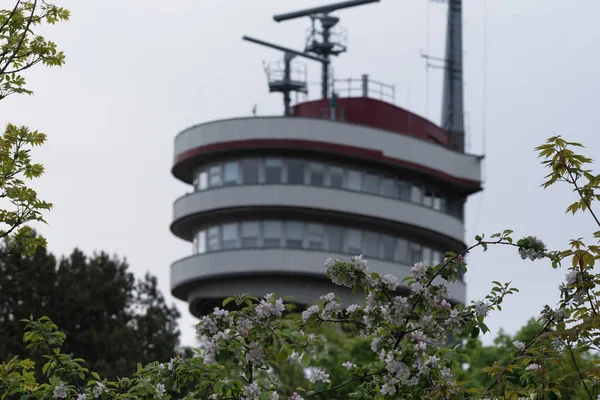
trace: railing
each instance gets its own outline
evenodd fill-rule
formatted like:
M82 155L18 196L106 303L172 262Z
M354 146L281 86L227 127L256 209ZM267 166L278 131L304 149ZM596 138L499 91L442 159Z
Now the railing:
M271 84L285 81L286 70L284 61L275 61L264 65L264 69L267 77L268 83ZM295 62L291 62L290 67L290 78L292 82L307 84L307 68L305 64Z
M346 79L334 79L332 87L332 91L339 97L366 97L375 98L393 103L395 102L395 87L396 86L369 79L368 75L363 75L361 79L350 78Z

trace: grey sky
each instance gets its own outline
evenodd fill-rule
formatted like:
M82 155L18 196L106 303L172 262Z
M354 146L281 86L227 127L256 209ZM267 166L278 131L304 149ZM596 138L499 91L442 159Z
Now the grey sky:
M171 302L168 267L175 260L191 254L191 245L174 237L169 230L172 202L190 189L170 175L174 135L190 125L214 119L248 115L257 102L259 116L282 113L280 96L268 94L261 61L277 60L281 54L240 40L244 34L302 49L308 19L276 24L271 20L272 14L328 3L322 0L282 1L273 0L97 1L64 0L59 3L72 10L72 20L46 31L67 55L67 65L59 70L39 67L27 76L35 97L12 97L2 102L0 123L14 122L47 132L50 141L33 155L48 168L45 177L35 184L42 197L56 205L47 218L50 226L39 228L49 241L49 250L56 254L68 254L76 245L88 253L100 249L126 257L137 275L149 271L158 276L161 288ZM467 206L467 243L477 233L513 229L517 235L536 234L552 248L563 248L570 237L590 237L593 227L588 217L565 216L564 210L575 197L567 187L543 191L539 186L545 173L531 149L556 133L588 145L587 154L594 157L600 145L595 131L600 124L597 99L600 83L597 74L599 28L596 23L600 5L596 0L488 0L487 132L484 193L472 197ZM373 79L397 85L396 104L439 122L441 71L429 70L429 96L426 96L426 72L419 50L428 48L433 56L442 56L446 6L421 0L383 0L379 3L337 13L349 33L349 51L334 62L336 77L356 77L368 72ZM523 262L509 249L492 249L486 254L472 253L467 279L469 300L484 297L493 280L512 281L522 292L506 301L503 312L492 314L489 325L495 333L500 326L512 333L547 303L555 304L558 284L564 279L565 269L555 271L544 263ZM483 1L464 1L464 34L468 151L483 153ZM177 301L183 315L181 326L184 344L194 344L192 319L184 303ZM319 80L318 65L307 62L311 81ZM427 8L430 16L428 47L426 37Z

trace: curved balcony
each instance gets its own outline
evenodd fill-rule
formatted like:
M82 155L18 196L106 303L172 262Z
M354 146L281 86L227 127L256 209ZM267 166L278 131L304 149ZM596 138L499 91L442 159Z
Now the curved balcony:
M366 219L370 224L377 222L414 227L428 235L443 236L454 242L453 246L463 246L464 226L460 220L447 214L417 204L361 193L330 188L292 185L243 185L217 188L188 194L181 197L174 203L174 214L171 229L174 234L185 240L192 240L194 231L210 222L214 215L220 215L237 213L236 218L241 214L252 217L260 208L274 214L279 210L309 213L322 217L330 216L356 224Z
M219 153L235 152L270 149L292 149L309 153L314 152L337 155L397 166L422 173L447 182L469 194L481 190L481 157L453 151L443 146L417 138L380 129L328 120L296 117L251 117L216 121L194 126L180 133L175 140L175 158L173 173L177 178L189 183L193 181L193 172L205 157Z
M334 291L346 305L363 301L359 294L352 297L349 289L337 286L330 282L325 273L324 261L329 257L348 259L348 256L317 251L282 249L246 249L196 255L176 261L171 267L171 289L174 296L189 303L191 313L197 316L209 310L212 305L229 296L248 292L260 298L267 293L275 293L281 296L293 296L295 301L301 304L309 304L318 300L320 295ZM382 274L392 274L401 279L410 274L411 266L378 260L368 260L370 271ZM451 301L462 303L466 302L466 285L462 282L458 281L448 287Z

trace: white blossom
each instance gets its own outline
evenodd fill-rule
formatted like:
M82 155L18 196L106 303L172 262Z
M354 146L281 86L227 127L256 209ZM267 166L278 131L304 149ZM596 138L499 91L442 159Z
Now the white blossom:
M399 284L398 282L398 278L395 276L391 274L387 274L383 276L382 281L385 286L390 290L396 290Z
M319 312L319 307L316 305L312 305L306 310L302 312L302 318L304 322L307 322L311 315L315 314Z
M417 294L424 293L426 289L420 282L415 282L410 286L410 290L415 293Z
M416 279L424 278L426 274L428 266L422 262L417 262L411 269L411 273Z
M352 313L358 309L359 307L359 305L357 304L352 304L346 308L346 312L348 313Z
M474 310L477 315L486 317L488 314L491 308L489 304L483 301L476 301L478 302L474 302Z
M330 383L329 374L322 370L316 370L311 376L309 380L313 383L320 381L326 383Z
M99 382L97 382L97 386L94 387L92 391L94 395L95 398L97 398L102 394L105 387L103 383Z
M382 395L392 395L396 393L396 389L395 385L394 385L386 383L384 384L383 384L380 391Z
M521 352L525 350L526 344L523 342L518 341L514 341L513 344L518 351Z
M65 386L61 384L60 386L56 386L53 391L53 398L58 399L65 399L67 396L67 390Z
M304 398L296 392L294 392L290 398L290 400L304 400Z
M342 365L343 367L349 370L356 368L356 364L354 364L349 361L342 363Z
M85 400L87 399L87 395L83 393L79 394L78 393L77 400Z
M259 366L265 363L265 355L263 350L258 343L253 342L247 347L249 347L246 354L246 360L250 363L254 364L255 366Z
M254 382L244 386L242 400L258 400L261 392L261 390L258 384Z
M578 273L576 270L569 270L566 275L566 280L567 284L574 284L576 281Z
M541 366L539 364L533 363L529 365L524 369L527 371L535 371L541 369Z
M156 386L156 389L157 397L162 397L162 395L166 392L164 384L160 383L159 382Z
M279 400L279 396L277 392L272 392L272 393L269 398L271 400Z

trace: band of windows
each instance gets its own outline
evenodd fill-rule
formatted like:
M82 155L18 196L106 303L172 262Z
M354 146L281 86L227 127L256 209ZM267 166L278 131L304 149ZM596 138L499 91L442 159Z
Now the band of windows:
M334 225L290 220L252 220L254 221L233 222L212 226L195 234L193 244L194 254L240 249L273 248L302 249L315 250L352 255L362 254L367 258L410 264L422 261L431 265L436 265L442 262L443 252L402 238L374 232Z
M205 167L197 171L194 178L195 189L200 191L222 186L248 184L291 184L321 186L362 192L417 203L444 212L455 214L449 210L447 196L432 188L398 179L392 176L370 171L351 168L343 166L296 158L246 158L238 160L231 160Z

